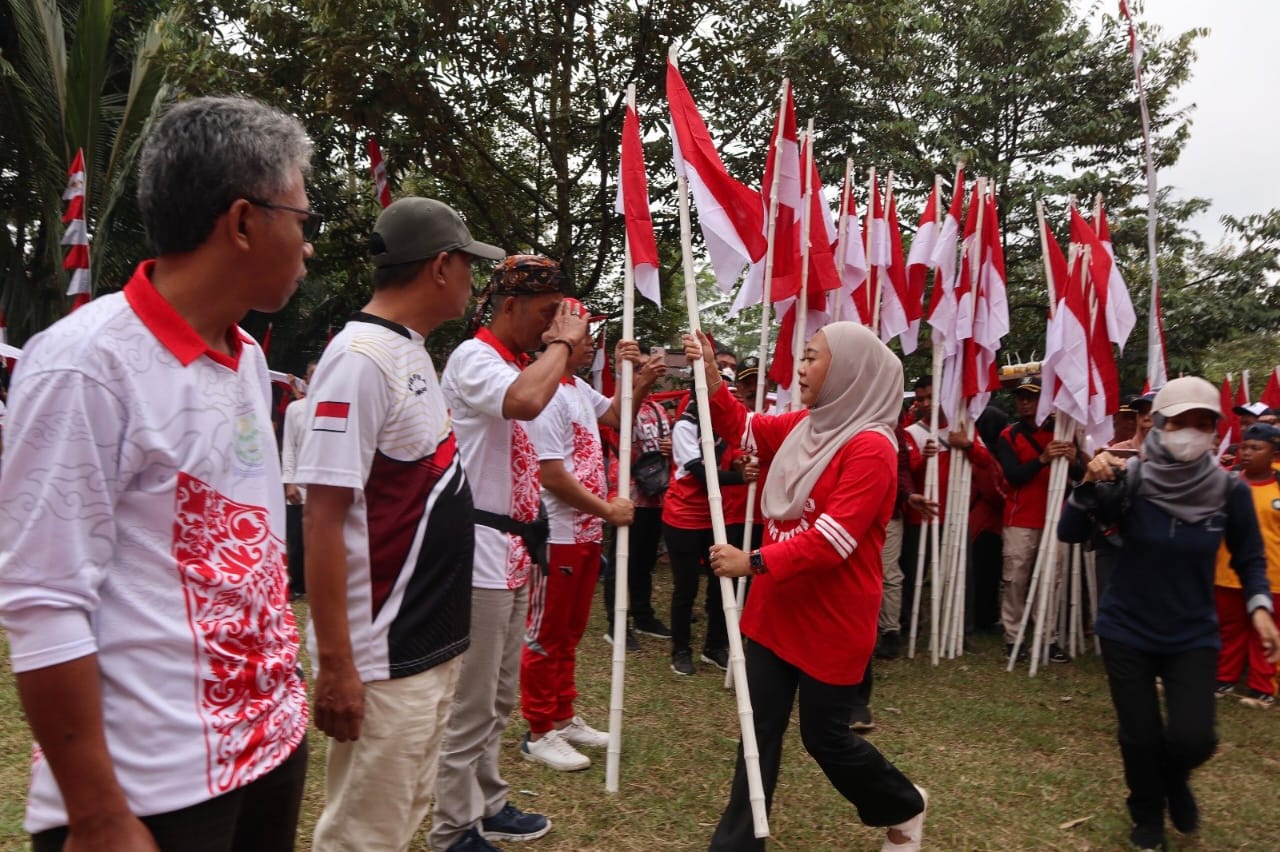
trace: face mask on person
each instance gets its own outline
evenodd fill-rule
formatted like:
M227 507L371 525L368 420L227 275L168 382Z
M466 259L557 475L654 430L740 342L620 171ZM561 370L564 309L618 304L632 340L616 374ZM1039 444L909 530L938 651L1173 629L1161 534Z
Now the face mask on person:
M1170 431L1161 433L1162 442L1164 447L1174 459L1183 462L1195 461L1213 448L1215 435L1191 428L1184 428L1174 431Z

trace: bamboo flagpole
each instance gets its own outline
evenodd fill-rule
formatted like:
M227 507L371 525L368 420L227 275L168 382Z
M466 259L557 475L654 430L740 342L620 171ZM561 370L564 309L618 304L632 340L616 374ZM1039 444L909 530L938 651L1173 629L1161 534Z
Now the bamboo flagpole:
M878 337L880 333L880 317L883 285L882 274L875 274L873 283L874 287L871 293L872 299L872 329ZM892 187L894 172L889 170L886 180L886 193L883 203L887 223L889 200L892 194ZM872 209L870 214L874 223L875 210ZM867 262L871 268L875 269L869 257ZM874 168L872 174L872 181L874 184Z
M618 793L619 783L625 671L626 637L628 614L629 526L620 526L616 530L614 611L609 735L606 769L606 792ZM617 490L619 498L630 499L632 435L634 423L633 406L633 365L629 359L622 359L621 367L619 460ZM634 336L634 271L632 267L629 241L624 237L624 278L622 339L631 340ZM634 85L628 91L629 102L634 105Z
M767 388L766 364L769 350L772 280L776 247L776 227L779 203L778 198L782 166L783 124L790 87L789 78L783 78L779 94L780 102L773 151L773 171L770 190L770 200L766 231L767 245L762 286L762 308L757 359L759 366L754 404L755 414L763 411ZM752 548L752 533L758 482L753 481L748 485L743 543L741 548L749 553ZM739 617L745 602L747 578L738 578L735 594L736 607ZM725 673L724 689L732 689L734 681L734 667L730 666Z
M937 566L940 550L938 539L939 524L936 516L922 522L922 535L928 537L918 543L916 569L908 648L908 659L914 659L918 628L919 602L925 562L925 552L928 547L932 565ZM944 368L945 343L931 333L931 376L933 384L933 401L930 412L930 437L936 444L938 429L938 392L942 385L942 375ZM925 499L936 504L938 489L938 460L936 455L926 459ZM937 288L951 286L955 283L942 280L942 270L940 266L934 274L934 303L944 297L936 292ZM944 214L939 189L939 203L937 207L937 225L941 231ZM935 174L935 186L940 188L941 178ZM959 184L959 168L955 184Z
M814 122L811 118L807 123L803 146L806 154L801 166L802 173L801 260L802 265L799 291L793 308L795 312L794 335L792 344L793 364L790 391L791 410L799 410L802 406L799 400L798 373L802 355L807 339L808 283L810 268L810 236L812 225L812 193L818 190L812 186L814 130Z
M878 337L878 291L877 287L878 277L875 264L873 263L872 236L874 225L874 202L876 186L876 168L872 165L868 170L868 188L866 221L867 225L864 231L864 250L867 261L868 278L865 285L868 289L868 297L873 303L871 321L869 327Z
M608 793L618 793L619 784L625 674L626 635L628 619L628 585L630 526L616 528L614 616L611 677L609 738L607 747L605 788ZM622 359L620 382L618 497L630 500L632 442L634 423L633 402L633 365L629 359ZM622 340L634 340L635 284L630 242L624 227L624 271ZM632 83L627 89L626 102L629 110L635 111L635 87Z
M735 671L734 683L755 837L761 838L769 836L768 819L751 703L747 685L742 639L739 629L733 586L730 579L722 577L720 581L727 635L730 646L730 665ZM703 462L707 475L706 484L715 544L727 544L727 539L715 454L705 370L695 367L692 371L699 418L700 442ZM690 332L696 337L701 330L692 247L688 180L681 170L677 185L678 191L684 287ZM670 61L675 62L674 49Z
M847 158L844 179L842 186L836 254L837 271L842 270L845 243L849 217L848 208L852 188L853 162L852 158ZM841 321L843 310L843 286L834 292L831 302L831 319L832 323Z

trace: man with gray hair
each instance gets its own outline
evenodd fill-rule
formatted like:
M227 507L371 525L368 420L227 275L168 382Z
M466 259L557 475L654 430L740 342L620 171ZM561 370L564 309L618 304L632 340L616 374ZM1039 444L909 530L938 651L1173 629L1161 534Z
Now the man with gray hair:
M36 851L72 848L135 850L292 850L306 768L307 695L298 670L298 636L286 589L283 491L270 413L271 394L264 355L237 324L250 309L273 313L285 305L305 273L320 217L309 209L304 182L313 148L298 120L245 98L199 98L176 105L158 121L142 152L137 200L156 259L142 262L122 291L95 300L29 341L15 377L0 491L0 622L7 631L18 690L36 741L25 824Z

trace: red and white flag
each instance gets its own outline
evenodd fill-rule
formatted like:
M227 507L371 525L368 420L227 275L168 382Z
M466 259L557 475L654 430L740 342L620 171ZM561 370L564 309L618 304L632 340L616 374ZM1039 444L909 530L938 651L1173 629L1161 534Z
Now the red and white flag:
M1220 404L1222 415L1218 422L1218 434L1221 439L1219 450L1219 457L1224 452L1226 447L1240 440L1240 428L1239 415L1235 413L1233 409L1235 404L1231 383L1231 375L1227 373L1220 390Z
M595 345L595 351L591 367L592 385L595 390L605 396L612 398L615 392L615 384L614 371L611 367L610 360L606 346L606 324L602 322L596 336Z
M847 198L846 208L842 213L844 232L839 234L837 247L838 269L841 284L840 289L832 294L830 312L841 319L869 325L872 321L868 280L868 267L862 230L857 212L851 174L847 179L847 185L842 190L842 198Z
M312 427L313 431L321 431L345 433L348 427L350 403L337 401L322 401L317 403L315 408Z
M917 349L919 321L922 314L922 307L919 302L912 304L909 284L896 205L896 195L889 184L886 225L889 253L889 264L881 273L882 304L881 313L880 338L886 344L894 337L898 337L904 354L911 354Z
M969 404L969 416L976 419L987 405L992 392L1000 388L997 359L1002 340L1009 330L1006 274L997 205L993 194L988 194L984 200L982 248L978 291L974 293L973 346L972 362L967 363L963 393Z
M1090 313L1090 349L1095 387L1091 390L1090 417L1085 428L1096 446L1103 446L1109 441L1112 433L1112 416L1120 404L1119 378L1107 324L1107 316L1109 309L1109 283L1113 261L1096 233L1074 206L1071 211L1071 242L1080 254L1077 261L1084 263L1086 256L1088 265L1085 288L1085 297Z
M73 297L71 310L75 310L89 301L91 290L91 280L89 246L85 208L86 176L82 149L78 149L68 172L68 184L61 198L69 203L62 219L65 228L61 244L68 248L62 267L71 274L66 295Z
M1122 354L1129 336L1136 323L1136 314L1129 291L1116 261L1105 209L1099 201L1097 218L1094 224L1097 235L1111 262L1109 277L1106 283L1107 295L1107 309L1106 324L1108 336L1111 342L1116 344Z
M374 137L370 136L367 141L367 150L370 160L372 177L375 185L375 196L384 209L391 204L391 195L386 168L379 145Z
M942 346L945 355L953 355L956 347L955 329L956 311L956 298L955 293L959 237L965 194L963 168L957 171L951 204L938 232L930 260L930 265L937 270L936 282L926 317L932 329L933 346Z
M927 283L928 269L937 269L933 261L933 254L936 247L940 229L938 215L941 202L939 184L935 181L920 220L906 260L909 299L911 304L922 306L921 314L923 317L923 301ZM916 318L911 334L913 341L918 340L919 318Z
M1276 367L1271 373L1259 401L1271 408L1280 409L1280 367Z
M659 261L651 216L646 174L638 116L633 103L628 103L622 131L619 179L615 211L624 216L627 248L634 277L636 291L660 307L661 297L658 271Z
M801 160L792 88L787 85L771 137L761 191L763 210L762 231L767 241L768 217L776 177L777 183L777 208L774 229L772 280L770 291L771 302L779 302L799 292L801 267L800 238L802 209ZM763 297L765 258L753 264L730 309L730 317L736 316L742 308L760 303Z
M807 183L807 201L809 212L809 246L808 303L811 310L825 311L828 292L839 289L841 284L835 261L836 225L832 219L830 206L826 196L816 162L807 148L813 141L807 137L802 149L802 164L807 154L810 161L810 174Z
M951 325L952 332L948 340L939 397L940 409L950 423L960 423L965 384L976 389L976 355L973 344L974 324L974 298L982 262L982 240L978 228L978 213L983 203L980 193L980 184L976 182L971 193L964 223L960 265L951 292L954 303L954 313Z
M1057 302L1047 328L1045 354L1042 360L1042 391L1037 412L1037 422L1043 422L1055 409L1079 423L1087 423L1089 414L1090 367L1088 324L1089 318L1082 285L1078 277L1069 275L1066 259L1059 244L1046 224L1043 229L1043 238L1048 258L1048 269Z
M667 65L667 94L672 122L673 151L677 175L686 179L697 210L699 224L718 285L723 292L730 292L748 265L764 257L767 246L764 230L765 217L760 194L732 178L724 167L707 128L675 63L676 50L673 46Z

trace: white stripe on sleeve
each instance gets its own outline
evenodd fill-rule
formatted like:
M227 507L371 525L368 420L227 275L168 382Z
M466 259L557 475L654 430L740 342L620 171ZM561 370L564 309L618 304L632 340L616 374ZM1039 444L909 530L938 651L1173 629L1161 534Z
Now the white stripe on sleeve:
M814 525L816 529L822 533L841 556L846 559L857 547L857 541L836 521L824 512L816 520Z

